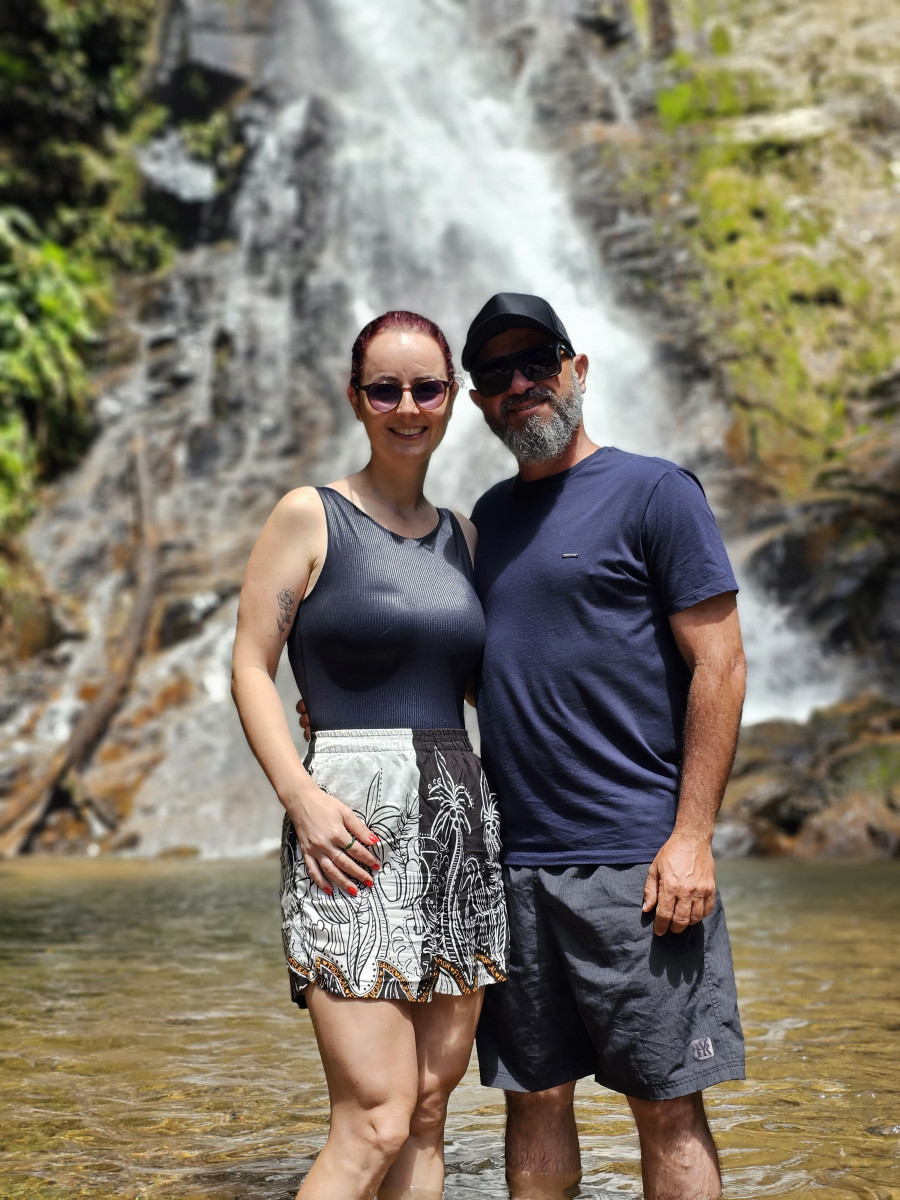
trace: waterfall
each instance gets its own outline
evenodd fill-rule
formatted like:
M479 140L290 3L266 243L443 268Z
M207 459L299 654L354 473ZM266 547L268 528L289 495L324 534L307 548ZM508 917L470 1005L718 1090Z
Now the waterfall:
M694 405L682 428L667 406L666 388L635 318L617 310L595 249L571 213L562 161L538 145L529 121L534 89L567 51L569 7L547 0L306 0L284 0L265 91L245 104L245 132L252 149L231 211L233 239L186 253L140 316L141 361L107 388L98 405L99 434L82 466L62 483L29 530L29 544L51 587L85 615L50 659L23 673L17 704L0 730L0 777L36 769L67 736L102 674L131 586L129 445L138 432L153 450L166 568L159 646L144 658L103 748L84 774L87 789L123 802L110 848L148 854L193 846L208 855L262 852L277 843L278 810L241 733L228 693L238 577L265 515L289 486L327 482L365 463L366 442L345 398L351 341L364 321L392 307L420 310L443 326L458 359L469 320L492 293L505 290L541 293L556 307L578 349L590 358L584 422L595 441L679 461L710 457L725 423L713 406ZM837 697L841 681L828 673L816 645L743 580L740 607L750 662L747 718L796 717ZM468 512L481 492L516 466L467 397L464 380L447 436L434 458L427 489L434 502ZM297 691L284 661L277 681L289 714ZM506 59L505 22L514 26L515 70ZM742 547L731 547L739 572Z
M577 348L590 358L584 422L595 441L677 460L696 451L697 438L715 442L723 424L714 413L680 431L667 411L649 345L625 315L615 311L598 257L571 212L559 162L534 148L524 94L528 73L512 85L496 63L496 42L478 43L488 18L449 0L331 0L317 16L296 12L282 49L294 67L282 71L327 96L343 117L344 138L334 158L331 182L334 233L328 268L352 294L351 320L341 334L346 348L363 322L390 307L413 308L432 316L445 330L458 357L469 320L492 293L505 290L545 295L560 314ZM752 721L780 715L803 719L813 707L837 698L842 681L822 660L812 638L794 627L744 578L740 608L750 662L747 716ZM445 442L435 455L427 486L432 499L468 512L485 487L514 471L514 463L466 398L464 382ZM521 0L503 6L506 19L538 21L546 59L561 46L571 5ZM362 432L348 425L317 483L358 467L365 459Z

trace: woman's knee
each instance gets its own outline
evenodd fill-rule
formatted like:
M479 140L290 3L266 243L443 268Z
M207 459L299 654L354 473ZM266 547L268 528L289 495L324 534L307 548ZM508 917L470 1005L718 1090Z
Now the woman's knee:
M426 1137L431 1134L436 1135L441 1134L445 1125L449 1098L458 1081L456 1078L451 1081L435 1079L421 1088L410 1121L410 1134L417 1137Z
M398 1155L409 1136L414 1108L396 1100L362 1108L351 1109L347 1106L336 1107L332 1113L332 1128L340 1140L356 1142L366 1154L375 1155L389 1163Z

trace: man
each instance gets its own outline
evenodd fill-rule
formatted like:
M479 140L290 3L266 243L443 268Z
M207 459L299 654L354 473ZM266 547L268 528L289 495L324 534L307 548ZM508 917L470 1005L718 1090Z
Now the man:
M482 1082L507 1091L506 1161L512 1196L560 1195L580 1177L580 1156L572 1103L576 1080L588 1074L627 1097L639 1132L645 1200L697 1200L722 1196L717 1152L704 1114L703 1087L743 1076L743 1048L728 937L716 889L711 844L714 822L733 759L744 692L744 664L735 600L737 586L699 481L670 462L597 446L585 432L580 411L589 361L574 348L556 312L540 297L505 292L490 299L471 324L461 360L475 384L470 396L519 462L519 474L487 491L472 513L479 535L475 574L487 621L487 642L478 699L483 758L501 803L512 950L510 982L487 991L477 1040Z

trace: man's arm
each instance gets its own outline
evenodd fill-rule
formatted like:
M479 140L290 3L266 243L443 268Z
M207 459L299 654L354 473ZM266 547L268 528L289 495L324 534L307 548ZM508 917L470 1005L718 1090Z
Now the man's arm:
M715 821L734 758L745 688L745 664L734 592L719 594L670 617L670 625L679 649L692 674L685 723L682 773L675 829L651 864L645 889L643 911L656 910L654 933L680 932L712 912L715 901L715 872L711 844Z

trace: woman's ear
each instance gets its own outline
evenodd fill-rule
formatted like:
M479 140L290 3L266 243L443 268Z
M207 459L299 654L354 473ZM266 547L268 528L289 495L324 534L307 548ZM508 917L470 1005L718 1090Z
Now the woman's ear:
M351 383L349 383L346 390L346 393L357 420L362 420L360 409L359 392L357 388Z

